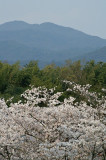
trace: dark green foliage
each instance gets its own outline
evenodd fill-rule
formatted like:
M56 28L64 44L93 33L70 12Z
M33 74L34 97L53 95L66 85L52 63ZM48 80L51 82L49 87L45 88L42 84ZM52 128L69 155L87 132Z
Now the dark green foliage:
M67 99L71 96L71 92L67 91L63 92L63 93L58 99L60 102L64 102L64 99L67 98Z
M106 85L106 63L100 62L99 61L96 65L94 61L91 61L87 63L86 64L84 68L84 72L86 73L86 79L87 83L91 84L92 85L91 89L96 91L100 91L100 90L103 86L105 89Z
M39 105L37 106L42 107L47 107L47 103L46 102L44 103L43 101L37 104Z
M101 91L102 88L106 88L106 63L101 62L95 63L93 60L83 65L80 61L73 62L69 60L68 60L64 66L60 67L59 67L54 64L53 64L46 66L41 70L39 69L38 64L36 61L32 61L28 64L23 67L21 67L19 62L16 63L12 65L7 64L9 63L4 63L0 62L0 97L5 97L3 98L7 99L14 96L13 101L16 102L20 98L20 94L22 94L26 89L30 88L29 86L30 84L36 86L34 87L44 86L48 88L49 89L55 87L56 87L55 93L58 92L63 92L62 96L59 97L59 100L62 101L70 96L74 96L78 102L84 99L85 98L78 95L80 94L74 95L72 95L76 93L72 92L67 92L66 89L68 88L68 84L63 83L64 78L66 80L73 81L79 84L91 84L92 86L89 91L92 91L101 92L101 95L105 95L105 93ZM42 106L45 104L39 104Z
M67 91L63 92L63 94L57 99L61 102L64 102L65 97L67 99L71 96L75 98L74 103L84 101L89 105L89 103L86 97L81 95L80 92L68 91Z

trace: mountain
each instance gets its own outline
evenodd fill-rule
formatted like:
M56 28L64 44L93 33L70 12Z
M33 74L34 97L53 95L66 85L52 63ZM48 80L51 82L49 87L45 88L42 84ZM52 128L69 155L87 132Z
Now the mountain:
M82 55L82 58L86 60L90 60L95 59L95 61L99 61L106 62L106 46L105 46L101 48L92 52L85 54Z
M12 22L8 22L0 25L0 60L6 60L10 62L11 61L15 62L17 60L25 61L32 60L37 60L41 61L45 63L54 62L63 63L66 59L70 59L75 60L79 58L80 59L84 57L88 57L86 56L89 52L92 59L91 53L105 46L106 46L106 40L95 36L88 35L80 31L73 29L74 28L65 27L51 23L47 22L48 23L36 24L29 24L25 22L21 21L14 21ZM97 58L95 54L94 59ZM104 55L106 53L103 53L103 57Z
M30 27L30 24L27 23L22 21L14 21L10 22L6 22L6 23L0 25L0 31L6 31L19 30L26 29Z

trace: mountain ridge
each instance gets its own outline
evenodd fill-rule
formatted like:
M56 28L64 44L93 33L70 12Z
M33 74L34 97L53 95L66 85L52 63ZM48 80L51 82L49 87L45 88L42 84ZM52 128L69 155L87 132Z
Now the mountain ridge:
M57 24L50 22L44 22L39 24L33 23L33 24L23 21L13 20L15 21L10 21L0 24L0 29L6 29L6 30L11 29L9 28L7 29L7 25L9 27L9 26L12 27L12 24L15 28L16 26L14 25L19 25L17 26L20 27L19 26L24 27L28 26L26 27L31 26L33 27L38 26L36 27L43 26L48 26L50 27L53 26L51 27L55 26L61 28L59 27L66 29L70 29L68 30L72 29L71 30L79 32L85 34L89 36L91 36L106 40L105 38L100 38L102 37L92 35L84 32L80 30L72 28L72 27L67 26L63 26L59 24ZM18 28L16 28L18 29L20 28Z
M101 61L106 62L106 46L105 46L101 48L92 52L88 53L85 55L83 55L83 57L85 60L89 59L90 60L95 59L95 56L97 61Z
M47 60L48 62L53 61L58 61L62 62L68 59L76 60L77 58L81 59L85 57L89 57L86 59L89 59L91 55L90 53L94 52L99 49L105 46L106 46L106 40L96 36L92 36L85 33L69 27L66 27L55 24L48 22L47 22L40 24L31 24L21 21L11 21L13 22L8 22L0 25L0 46L2 41L3 43L4 41L4 50L1 46L0 49L0 60L4 60L5 58L8 62L8 56L6 55L10 55L11 49L12 46L14 52L15 60L26 60L29 56L29 60L33 59L42 61ZM5 42L10 42L10 45L9 45ZM19 50L20 54L17 54ZM89 52L89 56L85 56L88 54ZM11 55L9 59L12 59ZM94 60L96 60L96 57L94 57ZM21 47L19 45L20 43ZM20 55L22 54L23 56Z

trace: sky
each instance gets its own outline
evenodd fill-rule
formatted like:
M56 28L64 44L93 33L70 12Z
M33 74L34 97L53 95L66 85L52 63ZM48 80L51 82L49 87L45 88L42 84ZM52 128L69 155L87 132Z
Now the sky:
M91 35L95 35L106 39L106 0L0 0L0 24L10 21L19 20L25 21L32 24L39 24L45 22L50 22L69 27L76 29L77 29Z

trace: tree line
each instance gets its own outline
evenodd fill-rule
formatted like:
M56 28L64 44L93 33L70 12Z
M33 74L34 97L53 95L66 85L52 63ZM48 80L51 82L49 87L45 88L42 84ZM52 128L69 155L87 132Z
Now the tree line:
M56 91L64 91L66 86L63 82L63 80L74 81L75 83L82 84L91 84L92 86L90 90L93 91L100 92L102 88L106 88L106 63L102 62L97 63L93 60L90 61L83 64L80 60L73 62L71 60L67 60L64 66L56 66L55 64L51 64L46 66L42 69L39 68L38 63L37 61L30 61L29 63L22 67L19 62L15 62L17 63L11 65L7 63L0 62L0 97L5 97L3 98L7 99L12 96L14 96L17 98L14 100L18 99L19 95L29 88L30 84L36 87L40 86L44 86L48 88L52 88L56 86Z

